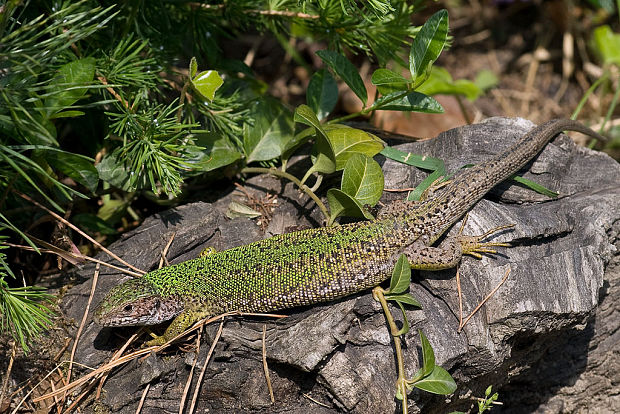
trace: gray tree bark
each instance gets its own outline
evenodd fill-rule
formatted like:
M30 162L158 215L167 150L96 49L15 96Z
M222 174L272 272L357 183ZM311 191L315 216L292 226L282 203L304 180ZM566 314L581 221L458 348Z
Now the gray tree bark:
M410 412L443 413L458 409L466 411L490 384L499 392L504 405L493 412L513 413L534 412L620 412L620 311L620 277L618 256L620 224L620 165L606 155L576 146L567 136L559 136L527 168L525 176L561 194L553 200L510 182L502 183L472 209L464 233L476 235L499 225L515 224L514 230L500 234L495 240L510 241L514 246L479 260L465 257L460 267L466 314L510 271L509 279L458 334L458 305L454 270L415 273L410 292L423 304L423 310L407 309L411 330L404 338L404 355L409 377L417 370L420 356L417 330L421 328L432 344L438 364L449 370L459 387L450 398L416 391L410 395ZM278 320L263 318L228 318L202 382L196 412L238 413L243 412L329 413L333 412L378 413L401 411L400 403L394 398L396 373L394 348L380 307L367 291L341 301L285 311L289 318ZM209 245L221 250L283 232L290 226L320 226L320 217L313 205L292 186L270 176L250 178L245 187L259 195L268 191L278 195L278 206L265 234L251 219L225 219L224 212L234 196L230 194L212 204L197 202L155 215L111 246L111 250L141 269L156 269L160 253L173 233L177 233L168 254L171 264L192 258ZM102 403L113 412L134 413L146 383L151 385L141 413L178 412L181 395L194 359L201 365L209 347L204 343L198 354L177 350L135 361L113 372L105 383ZM482 162L517 141L533 124L521 119L493 118L485 122L445 132L433 140L397 145L398 149L445 159L449 172L466 164ZM134 329L102 329L91 322L83 333L75 360L89 366L100 366ZM426 174L390 160L382 160L387 188L408 188L418 183ZM90 289L92 267L79 272L87 280L65 294L62 307L68 319L80 320ZM99 302L107 291L126 277L103 269L93 304ZM266 330L267 357L276 403L270 403L261 357L263 326ZM207 334L213 338L217 324L208 327ZM384 202L405 195L386 194Z

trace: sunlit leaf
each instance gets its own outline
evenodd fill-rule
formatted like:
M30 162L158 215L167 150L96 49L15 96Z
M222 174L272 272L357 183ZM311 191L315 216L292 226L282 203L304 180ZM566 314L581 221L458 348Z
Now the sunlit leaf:
M222 86L223 80L217 71L211 70L203 71L191 79L191 84L196 91L205 99L212 102L215 96L215 92Z
M351 196L340 190L332 188L327 191L327 197L330 209L330 215L329 224L331 225L338 216L345 215L351 217L356 217L369 219L369 220L374 218L369 212L365 210L361 204Z
M442 51L446 43L448 34L448 13L445 9L437 12L428 19L415 37L411 47L409 59L411 76L414 80L425 73L427 69L438 57Z
M414 384L415 387L434 394L447 395L452 394L457 388L455 381L446 370L441 367L436 365L431 373L427 376Z
M336 170L340 170L344 168L348 160L355 154L363 154L369 157L372 157L380 152L384 148L385 144L381 139L371 134L359 129L347 127L335 127L333 125L326 129L327 136L333 149L336 161Z
M371 158L363 154L358 153L352 155L347 162L343 172L341 190L357 200L360 205L375 205L382 195L384 186L384 178L382 170L378 163Z
M399 294L405 292L409 288L411 276L411 267L406 257L403 253L399 258L393 270L392 275L390 281L390 287L388 293L393 294Z

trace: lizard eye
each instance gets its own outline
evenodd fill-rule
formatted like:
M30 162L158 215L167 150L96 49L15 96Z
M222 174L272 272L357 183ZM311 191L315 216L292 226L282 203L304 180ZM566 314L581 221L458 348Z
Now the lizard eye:
M129 312L133 310L133 306L131 305L127 305L124 307L124 311L127 312Z

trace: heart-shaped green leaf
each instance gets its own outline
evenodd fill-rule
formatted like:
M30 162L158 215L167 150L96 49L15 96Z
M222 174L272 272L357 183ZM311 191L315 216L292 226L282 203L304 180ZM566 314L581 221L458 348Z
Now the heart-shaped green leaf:
M213 132L199 133L195 135L195 141L196 147L186 149L186 160L192 169L196 171L205 172L213 170L232 163L241 158L241 154L226 136Z
M211 70L201 72L191 79L191 83L192 87L205 99L212 102L215 96L215 92L222 86L223 80L217 71Z
M349 195L342 191L334 188L328 190L327 197L330 208L330 214L329 225L333 224L334 220L341 215L345 215L351 217L356 217L370 219L368 220L375 218L367 211L366 211L360 203Z
M293 139L294 130L293 121L290 111L275 99L269 98L264 98L253 107L249 118L255 120L253 125L245 124L244 129L243 140L244 148L248 163L254 161L266 161L277 157L281 155L283 150L287 145L289 141Z

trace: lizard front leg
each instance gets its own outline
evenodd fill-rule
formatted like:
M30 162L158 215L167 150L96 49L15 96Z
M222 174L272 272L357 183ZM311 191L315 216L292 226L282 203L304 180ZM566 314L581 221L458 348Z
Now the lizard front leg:
M191 306L182 311L183 312L173 319L171 323L165 331L163 335L159 336L152 334L153 338L155 338L147 342L147 346L159 346L164 344L183 332L190 327L196 322L210 315L210 312L196 308L192 308Z

